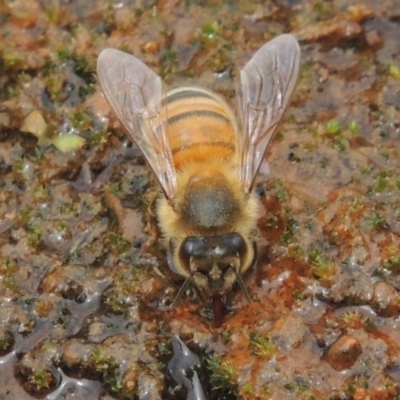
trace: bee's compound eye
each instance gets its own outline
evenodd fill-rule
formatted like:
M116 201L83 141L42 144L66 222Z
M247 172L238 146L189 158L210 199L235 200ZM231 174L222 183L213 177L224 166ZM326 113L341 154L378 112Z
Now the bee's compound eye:
M222 236L224 246L228 249L227 254L234 254L238 253L241 254L245 252L246 250L246 245L244 240L242 236L237 233L231 233Z
M180 253L181 251L182 256L185 256L189 258L198 254L204 246L205 244L205 238L201 237L187 237L183 242L181 246Z
M192 259L202 253L202 249L204 245L204 238L200 237L189 237L184 240L181 245L179 249L179 256L180 262L184 264L185 268L188 270L192 270L190 267L191 261Z
M187 237L182 243L179 252L182 258L190 259L192 257L196 257L203 258L207 257L212 258L220 258L226 256L239 254L242 255L246 250L246 245L242 236L237 233L231 233L218 236L196 237Z

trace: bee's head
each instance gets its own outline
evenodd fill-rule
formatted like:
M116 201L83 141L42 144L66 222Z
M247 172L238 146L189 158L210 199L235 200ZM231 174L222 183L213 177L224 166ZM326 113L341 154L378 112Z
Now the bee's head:
M187 278L183 287L185 290L189 283L193 283L203 296L203 297L212 299L215 325L220 325L222 321L222 315L223 301L227 293L231 290L233 285L237 281L248 299L250 299L248 292L244 285L241 275L249 269L255 263L256 250L254 242L246 239L237 233L229 233L220 236L198 237L189 237L178 243L171 239L170 244L170 250L172 258L174 270ZM177 304L184 290L180 290L174 303Z

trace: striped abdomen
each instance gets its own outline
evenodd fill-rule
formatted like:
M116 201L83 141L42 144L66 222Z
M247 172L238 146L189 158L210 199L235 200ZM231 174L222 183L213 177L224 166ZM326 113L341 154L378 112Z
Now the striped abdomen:
M186 164L193 162L204 163L217 160L229 160L234 157L236 149L236 122L231 110L225 102L212 92L194 87L182 87L168 91L163 101L167 108L167 132L175 166L178 169Z

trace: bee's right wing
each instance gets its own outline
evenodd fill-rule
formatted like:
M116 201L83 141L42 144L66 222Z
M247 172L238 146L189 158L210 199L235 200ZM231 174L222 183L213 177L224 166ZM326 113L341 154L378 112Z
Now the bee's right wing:
M172 199L176 193L176 174L165 125L166 117L162 115L161 108L163 93L163 83L161 78L136 57L115 49L107 48L100 53L97 64L97 74L105 95L113 110L133 140L137 143L155 174L167 198Z
M250 191L256 175L267 148L273 137L276 128L286 108L298 76L300 60L300 51L299 44L293 35L285 34L275 38L260 48L240 72L240 80L239 91L241 128L239 132L238 141L240 177L242 187L246 192Z

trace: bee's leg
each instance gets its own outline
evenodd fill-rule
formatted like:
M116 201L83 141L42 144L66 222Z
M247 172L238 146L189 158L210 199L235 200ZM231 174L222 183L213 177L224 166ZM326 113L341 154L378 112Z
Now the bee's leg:
M174 300L170 306L169 309L171 310L175 308L179 303L183 295L189 286L192 282L193 279L191 274L184 282L180 288Z

